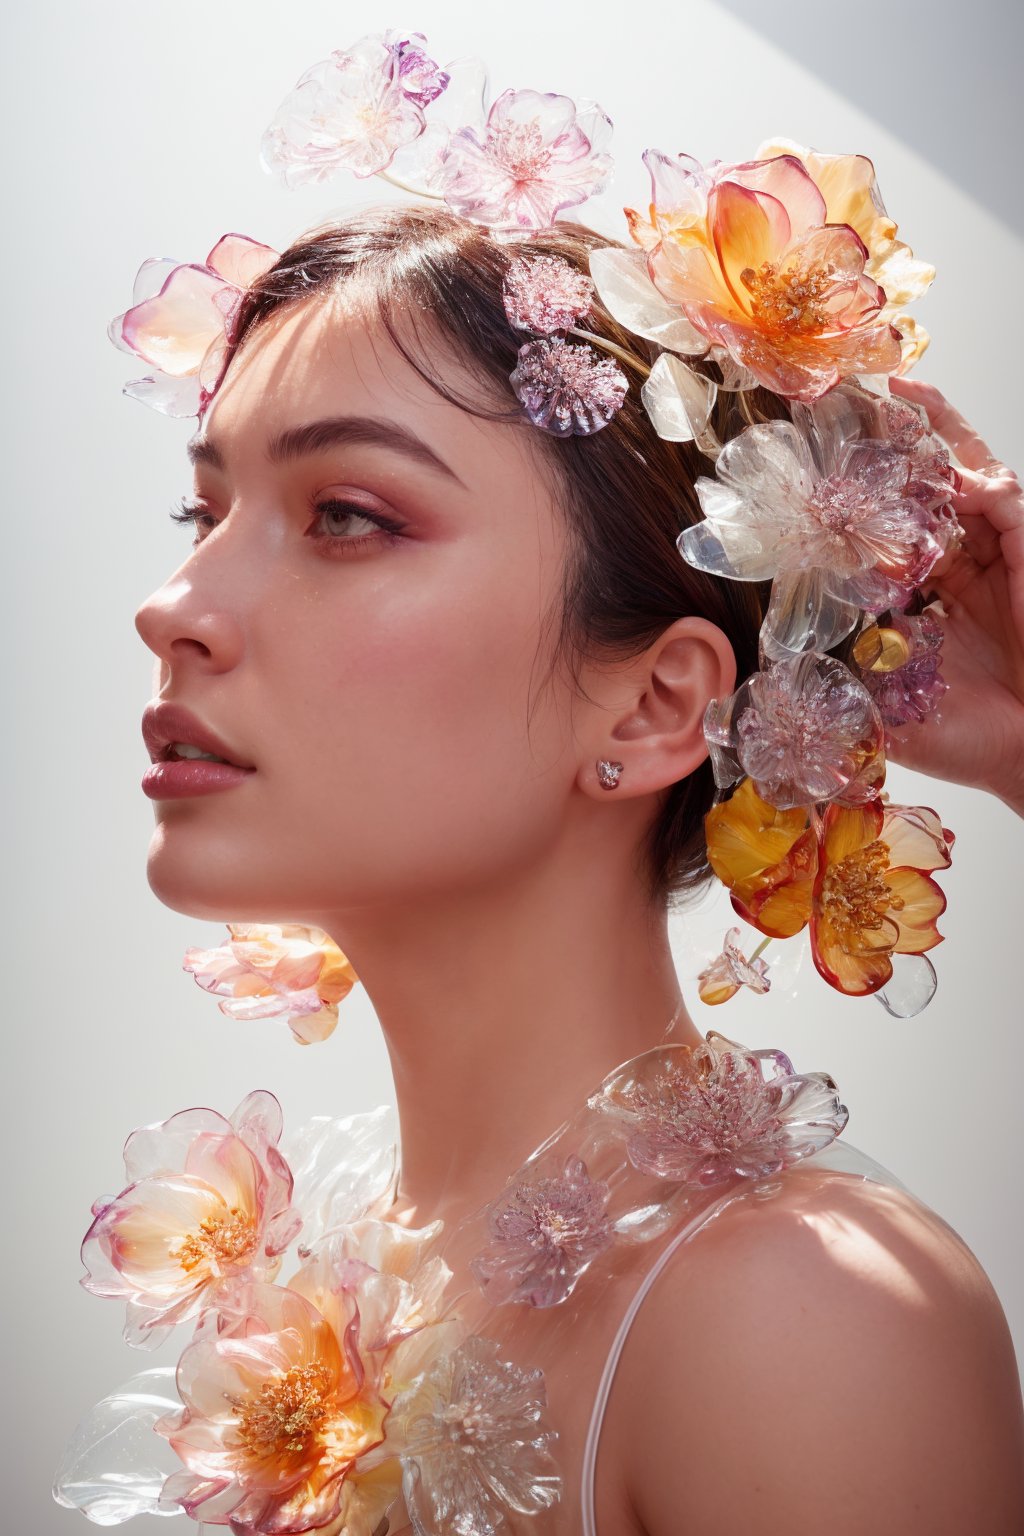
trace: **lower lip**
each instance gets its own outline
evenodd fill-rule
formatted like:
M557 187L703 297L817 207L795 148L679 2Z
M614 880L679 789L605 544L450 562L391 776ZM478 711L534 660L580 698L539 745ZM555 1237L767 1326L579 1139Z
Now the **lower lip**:
M156 762L145 773L141 782L142 791L151 799L159 800L196 797L229 788L242 782L254 773L254 769L199 759L182 759Z

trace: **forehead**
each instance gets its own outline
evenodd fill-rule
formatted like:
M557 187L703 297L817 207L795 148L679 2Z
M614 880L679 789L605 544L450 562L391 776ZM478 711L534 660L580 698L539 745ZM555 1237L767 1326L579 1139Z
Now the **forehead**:
M479 419L443 398L405 358L366 299L356 292L321 297L277 311L254 330L236 355L205 419L200 438L216 444L227 456L235 446L248 452L259 444L264 453L276 441L311 421L346 416L382 418L401 424L457 469L459 461L485 474L494 472L494 460L525 473L538 469L534 429L516 422L494 423ZM399 309L392 321L402 340L433 374L462 397L490 408L515 405L510 389L504 402L485 387L434 329L429 317L413 322Z

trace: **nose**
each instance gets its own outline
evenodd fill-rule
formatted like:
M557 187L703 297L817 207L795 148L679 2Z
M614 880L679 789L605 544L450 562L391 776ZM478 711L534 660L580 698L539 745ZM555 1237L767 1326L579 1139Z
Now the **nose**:
M239 663L243 648L243 635L238 619L208 593L203 593L183 572L179 572L147 599L139 608L135 617L136 629L146 645L163 664L162 670L169 677L189 672L213 675L229 671Z

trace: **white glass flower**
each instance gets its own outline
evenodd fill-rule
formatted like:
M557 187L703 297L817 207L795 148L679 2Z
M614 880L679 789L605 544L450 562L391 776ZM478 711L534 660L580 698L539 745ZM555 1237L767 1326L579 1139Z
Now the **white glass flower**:
M557 1433L542 1424L546 1395L542 1370L527 1370L500 1358L497 1345L485 1336L474 1335L438 1360L393 1402L391 1431L402 1448L403 1484L406 1505L416 1536L462 1533L466 1536L494 1536L507 1529L507 1511L533 1516L551 1507L561 1496L561 1480L549 1448Z

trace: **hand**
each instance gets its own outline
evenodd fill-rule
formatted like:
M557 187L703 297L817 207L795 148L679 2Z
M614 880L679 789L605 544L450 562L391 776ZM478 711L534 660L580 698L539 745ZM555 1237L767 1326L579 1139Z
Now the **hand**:
M962 467L963 489L952 501L964 531L964 540L937 563L923 588L940 596L945 609L942 672L949 685L935 716L890 732L891 760L936 777L981 788L996 795L1024 817L1024 489L1013 471L998 461L976 432L937 388L913 378L892 378L891 391L925 408L934 431L951 447Z

